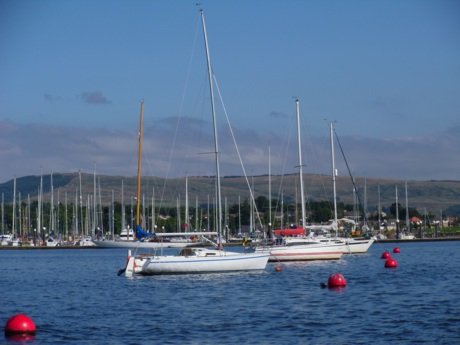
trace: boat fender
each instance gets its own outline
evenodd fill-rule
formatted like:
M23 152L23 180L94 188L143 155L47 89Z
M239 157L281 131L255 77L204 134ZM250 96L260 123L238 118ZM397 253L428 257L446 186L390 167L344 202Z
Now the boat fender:
M126 263L125 268L120 268L118 271L117 275L120 276L124 273L125 273L127 268L128 268L129 260L131 257L131 250L128 250L128 258L126 259Z
M120 269L119 270L117 274L119 276L123 274L126 270L128 266L130 258L130 255L128 255L126 263L124 268Z

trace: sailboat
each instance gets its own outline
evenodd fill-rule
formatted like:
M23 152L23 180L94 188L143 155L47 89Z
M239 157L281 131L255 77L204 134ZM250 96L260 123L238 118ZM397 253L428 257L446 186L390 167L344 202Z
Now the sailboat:
M401 232L401 228L399 216L399 208L398 193L398 189L396 185L395 187L395 191L396 199L395 203L396 213L396 239L405 240L411 240L415 239L415 236L409 232L409 233L405 232L408 230L402 231ZM405 184L406 210L406 224L410 223L409 222L407 218L408 218L408 206L407 185L407 181Z
M403 232L399 232L399 239L406 240L412 240L416 238L414 234L410 231L409 211L408 200L408 198L407 181L405 183L405 197L406 223L406 227L404 231ZM396 201L396 208L398 208L398 204Z
M373 243L375 239L361 238L355 238L339 237L337 232L338 228L337 204L336 187L336 181L337 171L335 165L334 135L335 131L333 122L330 122L330 132L331 154L332 170L333 192L334 218L331 225L333 231L335 231L335 235L330 238L323 238L319 237L318 240L322 241L333 240L339 243L347 244L343 254L350 254L363 253L367 252L370 247ZM342 221L349 221L354 223L353 221L345 219Z
M302 236L298 237L287 237L279 238L270 246L261 246L256 248L256 252L266 250L270 250L270 261L293 261L316 260L329 260L340 259L348 247L340 241L331 240L323 241L318 241L306 235L306 230L305 221L306 217L303 180L303 170L301 146L300 125L300 102L296 98L296 111L297 125L298 147L299 171L301 206L301 212L302 216L301 221L301 228ZM288 229L282 229L286 232ZM298 231L299 227L294 230Z
M141 168L142 146L142 137L143 115L144 104L142 101L141 104L139 126L138 158L137 175L137 188L136 221L136 226L134 230L129 228L122 230L118 239L96 239L92 241L96 246L104 248L182 248L190 245L192 242L185 237L190 236L206 236L216 234L212 232L169 233L161 233L148 232L142 229L140 218L141 183ZM168 240L171 238L177 238L173 241ZM178 237L184 240L177 240Z
M373 243L375 239L363 238L351 238L338 236L338 224L339 220L337 214L336 178L337 172L335 165L334 134L334 125L331 121L330 126L331 158L332 166L333 198L333 219L330 224L320 225L309 225L304 227L312 232L320 230L322 233L314 236L310 235L308 238L300 239L295 237L293 238L286 238L285 242L289 244L298 243L304 241L309 243L318 242L331 245L331 244L340 245L342 246L344 254L354 254L367 252L370 247ZM294 236L302 236L298 234L302 228L298 227L295 229L288 230L283 229L282 233L287 234L292 234ZM355 226L355 222L346 218L339 219L343 222L348 222ZM331 232L335 232L335 234L331 234Z
M56 247L61 246L61 242L55 238L55 232L54 211L54 193L53 178L53 174L51 171L50 180L51 178L50 185L51 191L50 210L49 233L49 234L46 240L46 246L49 247Z
M249 271L264 270L267 264L269 257L268 251L258 252L240 252L224 250L221 242L222 236L222 206L220 172L219 159L219 149L217 135L216 113L215 109L213 83L213 74L210 59L205 21L203 10L200 10L206 56L211 103L211 107L214 135L216 179L216 196L217 218L216 225L218 243L212 243L215 248L193 247L183 248L178 255L153 255L147 256L143 255L131 256L130 250L128 253L128 258L126 267L124 271L126 276L131 276L135 274L149 275L168 274L207 273Z

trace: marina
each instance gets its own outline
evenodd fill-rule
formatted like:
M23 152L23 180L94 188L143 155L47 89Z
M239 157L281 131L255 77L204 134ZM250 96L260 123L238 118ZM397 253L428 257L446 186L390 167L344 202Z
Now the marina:
M460 196L457 79L457 66L458 8L448 2L361 3L273 2L208 3L205 16L202 4L181 2L118 4L45 1L39 6L6 1L2 35L0 137L0 157L6 164L0 175L0 261L2 265L0 316L6 344L122 344L239 345L460 344L458 283L460 279Z
M85 247L70 245L65 245L61 246L54 247L40 246L21 246L17 247L9 246L0 246L0 251L4 250L8 251L9 250L38 250L36 251L45 250L72 250L95 249L107 249L109 248L99 247L95 246ZM407 240L395 239L376 240L374 243L382 245L396 243L406 243L429 242L453 242L460 241L460 236L453 236L449 237L428 238ZM226 247L232 247L241 246L241 242L237 242L235 243L227 243L222 246ZM135 245L131 248L136 249Z

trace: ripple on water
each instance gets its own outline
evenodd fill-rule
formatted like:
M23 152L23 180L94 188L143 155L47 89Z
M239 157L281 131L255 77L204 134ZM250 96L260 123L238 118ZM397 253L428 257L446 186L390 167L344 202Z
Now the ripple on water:
M281 272L274 272L274 264L270 263L263 273L248 273L124 278L117 276L117 270L125 264L126 250L96 250L0 251L0 259L5 268L2 275L2 296L8 296L9 303L0 303L0 310L5 322L7 317L19 312L25 312L35 320L38 331L34 344L146 344L364 344L449 344L460 343L458 328L460 304L458 300L457 283L460 279L460 253L457 242L445 243L422 243L400 244L401 253L395 256L400 266L395 269L385 269L379 254L386 248L374 245L365 255L347 255L337 261L294 263L285 263ZM341 272L347 280L347 287L339 290L322 289L319 283L326 283L330 273Z

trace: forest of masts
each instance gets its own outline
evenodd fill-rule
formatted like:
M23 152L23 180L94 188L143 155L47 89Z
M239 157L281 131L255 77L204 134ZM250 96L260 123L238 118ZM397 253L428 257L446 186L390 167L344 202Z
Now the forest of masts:
M42 197L42 191L40 186L37 199L32 201L29 194L25 199L14 190L13 203L5 204L3 192L1 202L1 234L9 233L20 238L47 238L50 234L71 240L86 236L99 237L119 234L123 228L135 228L136 197L132 195L125 201L122 193L121 202L115 201L112 189L112 202L108 205L102 204L100 191L88 194L84 199L78 189L71 197L66 191L63 196L59 190L55 191L51 186L50 198L45 202ZM228 237L243 233L247 234L257 230L264 231L296 225L300 225L300 204L296 201L272 200L260 195L252 202L246 199L230 206L224 197L223 216L223 227ZM215 215L214 198L208 196L206 201L199 201L196 196L193 206L188 205L188 197L182 202L180 196L176 199L176 208L155 205L155 198L153 194L147 198L141 197L141 224L143 228L157 232L212 231L216 228L214 221L219 218ZM356 203L352 205L337 203L338 218L348 217L357 221L366 222L371 228L378 229L383 222L398 218L409 228L409 217L419 217L429 224L434 220L435 216L431 213L420 215L416 209L404 207L399 204L394 203L387 207L376 206L372 213L366 211ZM329 222L333 218L332 201L307 201L306 223L317 224Z

